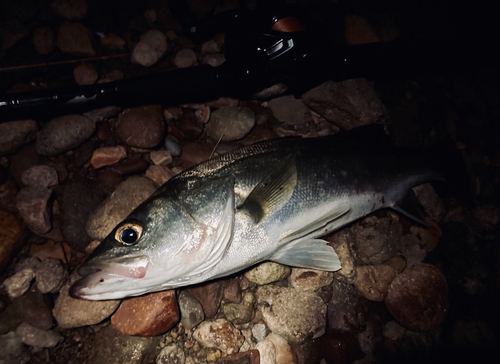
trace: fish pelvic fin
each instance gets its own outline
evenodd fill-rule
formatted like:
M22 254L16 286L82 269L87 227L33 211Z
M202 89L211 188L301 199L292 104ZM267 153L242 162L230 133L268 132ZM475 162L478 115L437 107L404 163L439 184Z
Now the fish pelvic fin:
M242 212L251 217L254 223L258 223L281 208L290 198L293 192L297 182L297 177L296 160L294 154L288 154L278 168L265 178L260 181L250 193L242 204L238 207L238 211Z
M293 242L285 246L276 252L270 259L275 262L296 267L307 268L326 271L334 271L339 270L341 266L339 258L332 247L328 245L326 241L319 239L311 239L305 238Z
M392 208L410 219L424 226L427 226L425 222L425 212L422 206L419 202L415 194L411 188L406 195L398 201L395 204Z

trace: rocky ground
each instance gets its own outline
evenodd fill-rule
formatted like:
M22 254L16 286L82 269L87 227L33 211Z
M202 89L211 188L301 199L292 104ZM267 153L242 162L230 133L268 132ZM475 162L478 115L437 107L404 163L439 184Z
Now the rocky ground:
M111 105L82 113L0 121L0 363L289 363L305 364L330 363L468 362L485 358L498 344L499 263L500 179L498 70L485 68L464 74L443 74L382 79L356 79L324 83L297 97L285 94L266 99L224 97L204 102L179 105L146 105L130 108ZM294 268L267 262L232 277L197 286L119 301L87 301L70 298L68 288L78 277L75 269L118 222L172 176L213 156L262 140L288 136L318 137L374 123L385 125L394 144L426 148L450 137L465 162L473 203L442 185L423 185L414 190L425 209L427 229L392 211L379 211L327 237L341 259L342 269L335 273ZM219 34L200 44L187 38L163 1L19 0L13 4L2 1L0 20L0 92L9 92L98 83L201 64L220 65L224 60L224 34ZM355 44L446 33L467 16L446 4L383 2L307 2L308 10L330 28L335 42ZM189 2L199 17L238 6L236 1Z

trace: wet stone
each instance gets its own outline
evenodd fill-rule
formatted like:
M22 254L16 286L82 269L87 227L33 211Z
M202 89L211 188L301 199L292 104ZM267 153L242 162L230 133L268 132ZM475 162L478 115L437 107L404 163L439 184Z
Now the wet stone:
M35 185L39 185L45 187L51 187L59 184L57 171L52 167L45 165L35 165L24 171L21 176L23 184L27 186Z
M180 292L178 299L179 306L181 317L181 322L186 330L190 330L197 325L202 322L205 316L203 309L200 303L195 299L185 290Z
M150 158L154 165L161 166L166 166L172 163L173 162L173 158L171 154L167 151L165 150L159 150L157 151L152 151L150 154Z
M284 96L278 97L269 101L269 107L276 118L281 122L292 126L307 123L312 121L310 110L304 105L300 99L296 99L293 95L288 95Z
M54 258L47 258L41 262L36 270L36 285L38 289L41 293L57 293L66 281L68 278L68 273L59 260Z
M208 135L215 140L225 142L233 141L241 139L247 135L255 125L255 117L253 111L248 108L244 108L233 106L226 106L214 111L211 115L211 118L205 129Z
M11 299L19 297L29 290L31 283L35 276L34 270L28 268L24 269L5 279L3 283L3 286L7 292Z
M245 277L251 282L253 282L259 285L263 285L283 280L289 275L291 271L290 267L273 262L265 262L258 265L254 268L246 272L245 273Z
M240 303L242 299L242 296L240 284L239 280L235 279L234 279L228 282L228 284L224 287L223 294L223 298L226 303Z
M51 218L50 201L52 194L52 190L39 185L34 185L23 188L18 194L16 199L16 203L19 213L22 217L25 224L35 233L47 233L51 228Z
M385 265L368 265L357 267L357 278L355 284L354 284L359 293L368 300L382 302L387 295L389 285L396 275L396 271L391 266Z
M150 105L148 106L144 106L126 109L119 115L117 125L117 134L123 142L129 146L148 149L156 147L163 139L165 130L165 125L161 106L157 105Z
M89 35L89 30L81 24L77 23L65 23L59 27L56 44L59 49L64 53L67 53L79 56L95 56L95 51L92 46Z
M126 175L139 174L147 170L149 163L144 159L137 155L135 155L131 158L118 163L111 166L110 169L122 175Z
M254 316L254 312L253 308L255 299L251 293L247 292L243 296L242 302L238 304L234 303L231 303L224 305L223 310L226 317L231 322L236 325L250 322Z
M165 183L169 180L175 175L173 171L170 169L166 167L162 166L153 165L148 167L146 171L145 176L152 180L154 182L159 186L163 185Z
M268 332L267 328L265 324L259 323L261 324L256 324L252 327L252 331L251 331L253 336L257 342L263 341L266 337Z
M203 347L210 348L215 348L221 351L223 356L229 355L238 352L238 351L244 340L243 336L240 333L230 322L224 319L220 319L213 321L203 321L193 333L193 338L200 343Z
M332 330L342 332L347 332L352 333L364 331L366 328L366 319L365 314L366 308L362 298L358 292L352 285L343 283L334 279L333 284L333 294L332 299L328 304L328 313L327 317L328 321L328 327Z
M185 68L193 66L196 64L198 57L196 53L191 49L182 49L174 56L173 63L177 68Z
M99 169L105 166L112 165L118 162L127 157L127 152L125 146L116 146L114 147L102 147L95 150L94 151L90 162L95 169Z
M28 350L24 346L18 335L13 331L0 336L0 347L2 347L2 351L0 353L0 360L6 363L19 364L23 364L27 363L30 359L30 354Z
M17 328L15 332L19 337L23 343L27 345L36 347L47 348L56 346L59 342L63 340L63 336L56 331L50 330L42 330L31 325L23 322Z
M290 285L294 288L298 290L305 291L314 291L320 288L328 285L332 282L333 278L333 272L321 271L316 270L312 269L296 268L292 268L291 274L289 278Z
M349 228L342 229L334 234L330 240L329 246L330 244L339 257L341 265L341 269L333 273L334 278L342 282L351 284L354 283L356 276L356 266L355 259L352 252L352 247L354 243L354 237Z
M77 66L73 69L73 74L75 81L78 85L89 85L93 84L98 80L99 76L96 70L90 65L82 63Z
M96 123L102 122L107 120L115 116L120 112L121 112L121 108L117 106L107 106L100 108L89 111L84 113L83 115L85 116ZM107 141L107 137L106 140L104 141Z
M165 140L165 146L167 150L173 157L177 157L181 155L182 152L177 139L171 135L168 135Z
M410 268L423 262L426 256L426 252L422 246L420 245L421 241L416 237L408 234L401 237L400 250L401 254L405 257L407 266Z
M134 48L131 58L132 62L140 64L143 66L147 67L151 66L157 62L163 55L167 49L168 45L167 43L167 39L164 33L158 30L150 30L145 33L141 35L140 40Z
M14 152L24 144L28 143L35 139L38 128L37 124L35 120L19 120L15 121L5 122L0 123L0 156L7 155Z
M219 280L217 280L212 282L203 284L195 287L188 288L188 292L200 303L207 319L213 318L216 314L219 308L222 297L222 282Z
M162 349L160 353L157 357L156 362L159 364L184 364L186 359L185 354L183 350L179 345L174 343L166 346Z

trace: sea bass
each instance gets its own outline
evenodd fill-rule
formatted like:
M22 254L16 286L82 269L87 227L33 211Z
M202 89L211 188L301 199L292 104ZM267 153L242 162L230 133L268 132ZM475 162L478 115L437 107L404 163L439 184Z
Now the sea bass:
M333 248L320 238L366 215L383 208L392 208L421 223L423 215L410 188L428 181L445 179L429 160L413 150L357 141L353 138L340 135L307 139L294 138L270 140L236 150L209 160L179 174L168 181L136 209L107 236L78 270L82 278L71 287L70 294L75 297L93 300L118 299L195 284L236 273L257 263L268 260L291 266L333 271L340 269L339 259Z

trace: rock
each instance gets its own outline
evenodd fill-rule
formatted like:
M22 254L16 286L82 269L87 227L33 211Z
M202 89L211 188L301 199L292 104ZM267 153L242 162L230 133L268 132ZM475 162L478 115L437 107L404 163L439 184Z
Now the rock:
M433 221L429 218L426 218L425 221L427 226L424 227L415 225L410 226L410 232L420 240L419 245L427 252L429 252L436 248L440 239L442 235L441 228Z
M77 20L84 19L87 15L88 6L86 0L55 0L51 2L51 6L54 10L59 16L69 20Z
M29 290L31 283L35 276L34 270L27 268L29 269L24 269L5 279L3 283L3 286L7 292L10 298L13 299L19 297Z
M234 354L229 355L222 359L221 363L224 364L260 364L260 355L258 350L254 349L255 350L251 350Z
M388 339L393 340L398 340L402 339L405 335L406 333L406 329L398 323L395 321L390 321L388 322L387 322L383 329L383 336Z
M210 40L204 42L201 47L201 54L206 55L204 54L209 54L220 53L222 49L221 45L216 41L214 39L210 39Z
M182 132L187 140L192 140L196 139L200 136L204 129L204 120L202 119L203 115L199 114L197 116L196 111L190 110L186 110L183 114L181 119L175 123L176 128L181 132ZM207 114L210 115L210 113Z
M146 171L145 176L152 180L155 183L160 186L167 182L169 180L175 175L173 171L167 167L154 165L153 166L149 166L147 170Z
M125 146L115 146L113 147L102 147L95 150L94 151L90 162L95 169L101 168L105 166L112 165L118 162L127 157L127 152Z
M24 346L18 335L13 331L4 335L0 335L0 346L2 349L0 352L0 362L7 364L23 364L27 363L30 359L30 353Z
M177 140L174 136L170 135L168 135L165 140L165 146L167 150L173 157L177 157L181 155L182 151Z
M171 154L166 150L159 150L155 151L150 152L150 158L153 163L157 166L166 166L172 163L173 162L173 158Z
M383 104L372 87L366 79L357 78L339 82L328 81L304 94L301 99L307 107L343 129L348 130L363 125L381 122L385 120L387 116L387 112Z
M226 60L225 56L222 54L207 54L202 57L201 63L203 64L207 64L213 67L217 67L224 63Z
M88 118L82 115L65 115L50 120L38 134L35 146L38 153L45 156L54 156L75 148L79 146L92 136L95 130L95 123Z
M388 287L396 275L396 272L390 265L375 265L357 266L357 278L355 284L354 284L359 293L368 300L382 302L387 295Z
M293 342L298 343L303 341L317 338L323 335L325 331L326 313L326 306L321 299L315 293L304 291L299 291L289 288L284 288L273 286L262 286L256 291L257 301L264 320L272 332L279 335L289 342Z
M268 333L268 331L266 325L261 323L262 324L256 324L253 326L251 331L253 336L257 342L259 342L263 341L266 337Z
M39 27L34 31L33 38L33 43L38 53L42 55L47 55L54 51L55 47L54 34L52 30L48 27Z
M163 140L165 129L165 125L161 106L157 105L150 105L148 106L144 106L126 109L119 115L117 125L117 134L123 142L129 146L148 149L154 148Z
M73 75L75 80L78 85L89 85L94 84L98 80L99 76L96 70L90 65L84 63L80 63L73 71Z
M211 138L217 141L227 142L241 139L246 136L255 125L255 117L253 111L246 107L226 106L214 111L211 115L211 118L209 122L206 126L206 132Z
M179 306L181 317L181 322L186 330L190 330L195 327L202 322L205 317L204 313L203 308L199 302L189 294L188 290L184 290L180 292L178 299Z
M109 197L96 209L94 213L89 216L86 226L86 230L89 236L95 240L102 240L111 232L113 228L133 211L136 207L150 196L157 188L152 181L145 177L139 177L133 176L121 183Z
M90 349L90 354L86 361L95 364L120 364L124 363L131 364L156 363L156 347L159 345L162 338L161 336L153 337L138 337L126 335L121 333L111 325L109 325L99 330L96 334L92 343L89 343Z
M420 244L420 240L416 237L412 235L408 234L401 237L400 248L400 252L405 258L407 267L411 268L416 265L422 263L426 256L426 252Z
M84 252L86 247L92 239L87 233L86 228L86 224L92 214L104 200L105 196L100 190L98 185L93 181L87 179L80 182L72 182L65 185L62 190L61 196L59 200L61 208L61 212L62 232L68 244L77 251Z
M178 68L184 68L191 67L195 65L198 59L198 57L196 53L191 49L185 48L187 49L182 49L174 55L173 64Z
M292 349L283 338L278 335L272 333L267 336L265 341L269 341L274 344L275 352L275 356L276 364L297 364L297 357L295 353L294 353Z
M110 169L122 175L126 175L139 174L145 172L149 166L149 163L138 154L132 154L129 159L123 161L118 163L111 166Z
M175 290L171 290L153 293L143 296L131 298L123 301L111 318L112 324L121 332L128 335L139 336L154 336L162 334L170 329L176 324L179 319L179 312L175 295Z
M358 292L352 285L343 283L339 281L333 280L333 295L332 299L328 304L328 327L332 330L341 332L352 333L360 332L366 330L366 321L365 314L366 308L361 296Z
M242 300L242 296L240 284L239 280L235 279L231 279L228 283L224 288L223 293L223 298L226 303L234 303L239 304Z
M425 331L436 327L444 320L449 304L447 283L445 278L439 269L432 265L428 264L420 264L411 269L407 269L396 277L392 282L389 288L388 294L385 300L385 304L389 311L400 324L409 329L415 331Z
M24 144L31 142L35 139L38 128L36 121L28 119L29 120L21 120L4 122L0 123L0 156L11 154Z
M100 40L101 45L109 49L114 50L124 49L125 44L126 46L126 41L122 38L112 33L108 33L104 36Z
M382 218L374 216L368 216L367 218L353 225L351 230L354 235L354 242L353 249L357 257L358 263L363 264L380 264L394 256L397 250L399 241L402 235L402 225L393 221L390 217L386 216Z
M40 245L32 245L29 252L31 256L36 257L41 260L44 260L48 258L55 258L60 260L71 259L71 248L67 244L63 242L61 243L57 243L48 239L47 243Z
M254 312L253 308L255 299L251 293L247 292L243 296L242 302L238 304L234 303L230 303L223 306L223 310L226 317L231 322L236 325L244 324L250 322L254 316Z
M38 289L41 293L57 293L67 280L68 278L68 273L59 260L54 258L47 258L41 262L35 272L36 276L36 285Z
M312 119L310 111L304 104L301 100L296 98L292 95L286 95L269 100L269 107L276 118L281 122L291 126L308 123L312 121Z
M188 292L200 303L207 319L213 318L216 314L220 305L222 298L222 282L219 280L207 283L194 287L188 288Z
M259 351L260 361L261 364L276 364L276 354L274 345L271 341L267 340L263 340L256 345L256 349Z
M89 35L89 30L81 24L77 23L66 23L61 25L58 31L56 45L62 51L60 52L72 54L79 56L95 56L95 51L92 46Z
M160 353L157 357L156 362L158 364L184 364L186 359L183 349L177 344L173 343L173 344L168 345L163 348Z
M332 247L339 257L341 265L341 269L332 273L335 279L345 283L352 284L354 283L356 276L356 263L352 251L352 247L354 244L354 236L349 228L346 228L334 233L330 241L329 245Z
M26 239L25 240L26 232L24 226L18 221L14 215L8 212L0 210L0 242L1 240L0 249L0 274L10 261L14 253L25 243Z
M120 303L120 300L93 301L87 300L75 299L69 296L69 288L74 282L80 278L75 272L66 284L61 288L59 296L57 297L53 311L53 315L57 322L60 329L64 329L96 324L99 323L111 315L116 310Z
M395 270L396 274L398 274L404 271L407 265L406 258L401 255L397 255L399 256L395 256L388 260L383 263L383 264L391 267Z
M19 213L22 217L25 224L35 233L47 233L51 228L51 218L50 201L52 194L52 190L39 185L34 185L26 187L19 191L16 199L16 203Z
M108 120L113 117L117 115L121 112L121 108L117 106L108 106L96 109L84 113L83 115L90 119L91 120L96 123L99 123ZM107 137L105 141L109 140L108 139Z
M154 64L161 58L167 49L168 45L167 43L167 39L164 33L158 30L150 30L145 33L141 35L140 40L134 48L131 58L132 62L140 64L146 67L152 66Z
M27 186L35 185L39 185L45 187L51 187L59 184L57 171L52 167L45 165L35 165L24 171L21 176L23 184Z
M202 322L194 332L192 337L201 344L203 347L219 349L222 353L223 356L229 355L237 352L244 341L243 337L238 330L234 328L230 322L224 319L218 319L214 321L208 321Z
M280 281L284 279L289 275L291 271L290 267L273 262L265 262L258 265L254 268L246 272L245 273L245 277L250 281L255 283L259 285L265 285L274 282Z
M321 271L316 270L312 269L296 268L292 268L291 274L289 278L290 285L294 288L300 291L314 291L320 288L328 285L332 282L333 278L333 272Z
M56 331L48 330L42 330L31 325L23 322L17 328L15 332L23 343L27 345L37 347L44 348L55 347L58 343L64 339L63 336Z
M446 212L443 201L439 197L430 183L425 183L415 187L413 189L418 200L423 207L427 215L435 222L441 222L443 219Z

